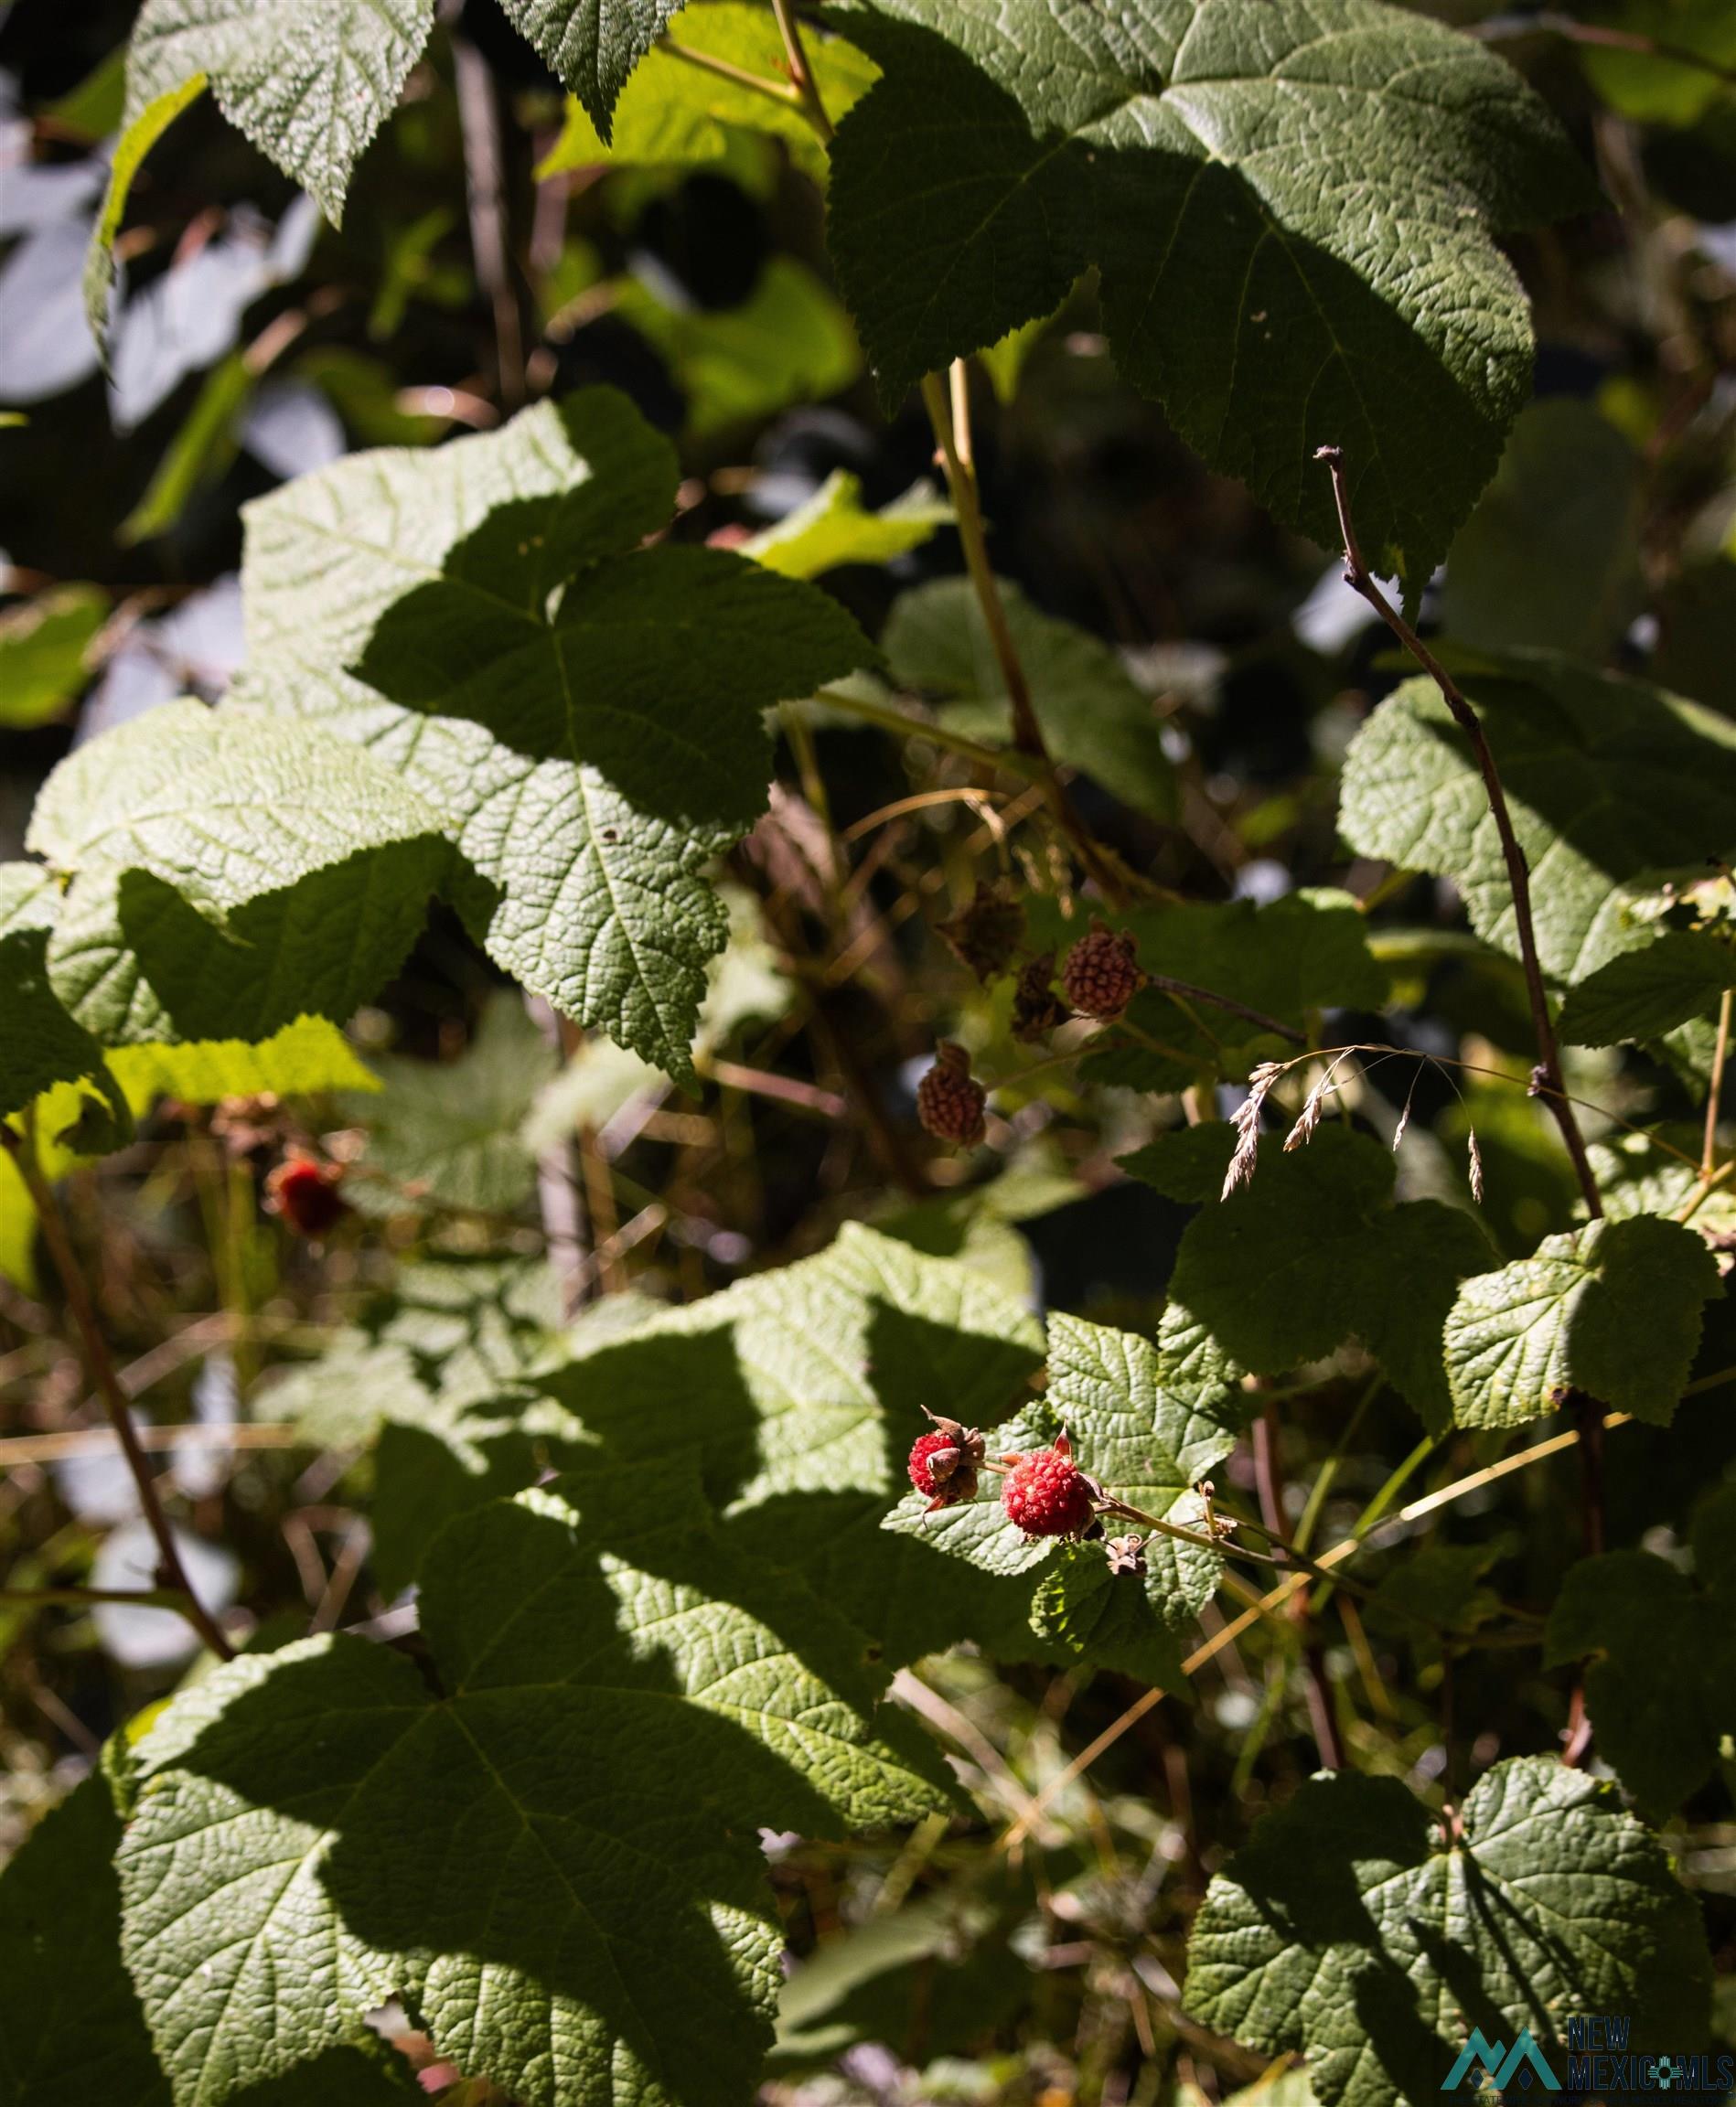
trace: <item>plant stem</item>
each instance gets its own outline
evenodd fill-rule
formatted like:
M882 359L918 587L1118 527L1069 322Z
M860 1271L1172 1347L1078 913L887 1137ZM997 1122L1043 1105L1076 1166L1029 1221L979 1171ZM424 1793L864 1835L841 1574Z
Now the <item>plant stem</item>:
M801 110L820 139L829 144L835 134L806 53L790 0L772 0L773 10L783 40L791 82Z
M119 1589L71 1585L60 1585L36 1588L0 1587L0 1602L23 1606L46 1605L86 1606L110 1604L165 1609L188 1616L188 1601L177 1588Z
M1344 1757L1324 1667L1324 1654L1314 1631L1306 1592L1300 1588L1291 1599L1291 1612L1296 1624L1307 1709L1322 1767L1334 1771L1344 1769ZM1278 1421L1275 1408L1268 1400L1252 1428L1252 1443L1257 1488L1268 1541L1282 1545L1283 1484L1277 1451ZM1287 1561L1307 1570L1313 1563L1287 1545Z
M1306 1038L1302 1032L1261 1011L1234 999L1165 975L1147 973L1144 984L1158 991L1185 1001L1197 1001L1218 1008L1291 1043L1306 1045Z
M670 57L749 91L761 94L787 107L793 108L812 118L791 83L767 79L706 51L679 43L667 36L660 40L658 48Z
M1722 993L1719 1014L1715 1049L1708 1093L1699 1171L1701 1182L1709 1182L1715 1174L1716 1132L1731 1031L1732 1012L1732 989L1727 987Z
M99 1323L88 1282L75 1254L54 1192L36 1158L34 1123L28 1121L24 1135L0 1122L0 1131L38 1213L41 1231L59 1275L83 1348L89 1374L107 1412L138 1492L142 1511L158 1552L158 1576L165 1588L184 1599L183 1612L212 1652L226 1661L234 1652L218 1623L201 1605L188 1579Z
M1336 446L1324 446L1315 455L1329 469L1343 540L1347 582L1368 603L1400 643L1436 684L1454 721L1471 742L1501 845L1509 882L1538 1059L1534 1076L1534 1094L1543 1096L1562 1137L1591 1218L1602 1215L1602 1203L1584 1143L1565 1086L1538 952L1527 859L1515 833L1505 791L1479 716L1452 678L1376 583L1363 558L1351 515L1344 453Z
M1029 778L1035 773L1027 756L1012 750L995 749L895 707L833 689L817 690L811 700L904 737L921 738L985 768L1003 770Z
M1029 757L1044 787L1056 824L1109 900L1119 906L1127 893L1120 877L1078 819L1047 746L990 560L975 468L960 451L955 432L946 380L938 372L925 376L920 389L942 461L968 572L1012 709L1014 749Z

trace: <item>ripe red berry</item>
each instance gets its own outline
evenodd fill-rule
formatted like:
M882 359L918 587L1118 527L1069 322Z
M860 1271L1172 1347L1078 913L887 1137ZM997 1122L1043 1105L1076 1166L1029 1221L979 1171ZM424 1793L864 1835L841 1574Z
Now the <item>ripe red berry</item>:
M927 1415L935 1423L935 1431L917 1437L909 1452L907 1466L912 1485L930 1500L929 1511L972 1500L978 1489L978 1468L983 1458L984 1443L981 1434L932 1411Z
M1063 989L1073 1010L1080 1015L1104 1020L1119 1018L1146 980L1137 962L1134 938L1096 922L1090 932L1073 946L1063 965Z
M959 1146L972 1146L982 1139L985 1128L986 1091L970 1074L969 1055L961 1046L943 1042L937 1047L936 1062L918 1085L916 1097L917 1116L925 1130L936 1139Z
M338 1190L343 1172L338 1165L324 1163L299 1152L287 1154L266 1179L267 1203L299 1235L316 1238L327 1233L345 1212L345 1203Z
M1028 1536L1066 1536L1081 1535L1094 1519L1094 1489L1090 1481L1072 1461L1065 1436L1052 1448L1019 1457L1002 1481L1002 1505L1007 1517Z
M957 1445L951 1438L942 1433L935 1432L918 1437L913 1445L908 1459L908 1473L913 1486L925 1496L932 1497L940 1492L943 1481L938 1481L933 1471L933 1460L938 1453L951 1459L959 1454Z

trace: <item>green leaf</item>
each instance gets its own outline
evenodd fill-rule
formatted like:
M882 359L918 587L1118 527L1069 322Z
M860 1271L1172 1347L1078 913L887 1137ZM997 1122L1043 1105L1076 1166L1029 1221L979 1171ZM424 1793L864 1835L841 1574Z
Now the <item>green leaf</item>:
M180 2107L216 2107L246 2079L292 2072L332 2044L358 2037L373 2005L399 1995L459 2068L538 2107L578 2098L628 2097L659 2107L733 2102L752 2090L769 2035L782 1950L755 1832L761 1824L820 1836L909 1820L948 1802L933 1761L894 1717L870 1726L874 1684L861 1663L863 1640L787 1571L734 1552L683 1496L677 1458L654 1473L587 1475L465 1517L440 1536L423 1567L421 1616L440 1695L407 1658L347 1637L316 1639L225 1666L170 1707L138 1749L137 1809L119 1852L127 1959ZM680 1983L683 2024L668 2024L670 1981Z
M39 867L27 863L0 863L0 984L7 992L0 1009L0 1121L18 1114L58 1083L92 1082L123 1121L126 1112L98 1042L64 1008L49 982L46 955L59 904L52 882Z
M435 1063L394 1056L374 1064L384 1095L357 1113L366 1121L366 1147L357 1164L352 1197L370 1212L389 1212L409 1205L510 1214L530 1197L535 1182L535 1162L519 1133L539 1092L553 1075L558 1057L517 996L501 991L489 999L466 1053L454 1062Z
M1736 68L1736 25L1721 0L1623 0L1598 10L1598 27L1613 34L1609 49L1588 44L1580 48L1581 61L1592 86L1612 109L1640 123L1690 127L1730 94L1730 72ZM1693 55L1683 59L1664 55L1671 52Z
M1736 1729L1736 1576L1728 1549L1736 1534L1736 1487L1725 1486L1700 1503L1693 1527L1697 1586L1666 1559L1639 1550L1622 1550L1581 1561L1570 1569L1550 1613L1545 1642L1545 1667L1586 1660L1585 1695L1599 1753L1612 1765L1644 1813L1657 1820L1667 1816L1707 1780Z
M1699 1186L1698 1162L1703 1132L1683 1122L1643 1132L1616 1132L1590 1144L1589 1154L1606 1216L1616 1219L1642 1214L1678 1217ZM1722 1184L1701 1195L1690 1217L1695 1229L1709 1235L1736 1230L1736 1197Z
M1253 1178L1226 1203L1216 1200L1233 1142L1227 1126L1192 1129L1122 1160L1131 1173L1185 1200L1213 1194L1183 1234L1170 1291L1209 1332L1223 1352L1257 1373L1277 1374L1331 1353L1353 1334L1361 1339L1431 1432L1445 1430L1451 1401L1441 1364L1441 1331L1463 1278L1486 1265L1494 1250L1474 1216L1432 1199L1394 1205L1392 1154L1369 1137L1329 1122L1306 1145L1287 1152L1274 1137L1262 1145ZM1179 1184L1165 1165L1173 1152L1184 1157ZM1204 1163L1206 1133L1212 1137L1214 1165Z
M750 296L737 307L719 309L670 305L638 279L618 280L613 313L646 337L664 359L688 402L688 429L697 440L765 418L791 404L824 401L852 386L861 372L861 353L849 316L814 273L794 258L779 254L768 260Z
M500 0L505 12L582 105L605 143L609 140L616 104L628 78L680 11L684 0Z
M1634 2050L1684 2053L1706 2039L1710 1970L1698 1902L1677 1884L1664 1846L1619 1806L1611 1789L1548 1757L1505 1761L1484 1775L1464 1800L1453 1840L1442 1840L1439 1820L1396 1779L1342 1774L1316 1777L1258 1825L1250 1842L1212 1882L1191 1937L1185 2008L1195 2019L1267 2055L1302 2051L1320 2107L1381 2107L1437 2098L1473 2027L1507 2043L1527 2027L1558 2073L1565 2076L1564 2021L1587 2013L1626 2016Z
M105 336L113 269L113 248L133 181L145 155L173 119L209 85L225 116L286 175L312 193L332 223L339 224L353 166L394 105L434 23L434 0L278 0L265 15L250 0L144 0L128 47L122 133L85 273L86 309L100 342Z
M150 148L173 122L209 85L205 74L197 70L160 92L134 102L130 78L124 122L116 145L103 202L86 258L82 283L86 317L101 349L106 357L112 297L115 283L114 245L133 182Z
M242 691L275 711L299 712L376 750L443 818L478 881L465 906L492 957L527 988L686 1083L707 960L724 945L729 921L705 868L763 809L772 764L763 710L873 657L852 621L820 592L715 549L638 543L668 522L678 473L672 450L616 392L601 389L524 412L503 430L422 453L359 454L251 506L242 574L251 655Z
M1134 681L1114 649L1086 631L1033 608L1016 588L1003 583L1000 588L1009 627L1028 679L1036 713L1055 757L1086 772L1132 808L1163 819L1174 809L1173 775L1152 701ZM1011 708L979 603L967 579L937 580L906 592L895 604L882 642L894 677L900 684L946 699L940 720L952 730L1002 743L1012 741Z
M305 1012L344 1017L390 976L410 947L449 859L434 814L383 765L313 729L186 701L155 709L81 747L54 770L37 800L27 843L69 887L47 951L54 990L78 1021L109 1044L170 1039L263 1038Z
M1468 1427L1515 1427L1558 1408L1573 1390L1656 1425L1670 1423L1698 1346L1704 1303L1721 1292L1716 1263L1701 1238L1684 1225L1648 1214L1618 1221L1601 1220L1544 1239L1534 1257L1464 1281L1445 1324L1444 1347L1454 1422Z
M67 584L49 589L0 615L0 728L25 730L53 722L78 698L89 678L85 654L108 615L109 597L94 585Z
M1066 1424L1079 1464L1111 1494L1163 1520L1199 1532L1206 1510L1195 1488L1231 1450L1248 1417L1238 1367L1185 1307L1172 1299L1160 1322L1154 1345L1137 1334L1056 1314L1049 1326L1050 1384L1045 1399ZM1216 1589L1222 1573L1222 1558L1206 1548L1154 1534L1147 1540L1144 1594L1161 1624L1173 1631L1186 1627ZM1105 1524L1110 1535L1139 1530L1139 1524Z
M1670 930L1645 947L1620 954L1581 982L1565 1000L1559 1021L1559 1036L1570 1043L1602 1047L1628 1040L1653 1040L1694 1019L1716 1016L1723 992L1736 985L1736 945L1706 932Z
M329 1019L303 1015L263 1041L221 1040L123 1047L111 1050L108 1063L135 1111L141 1111L162 1096L195 1105L215 1104L225 1098L263 1095L287 1096L338 1091L378 1091L380 1084Z
M1584 208L1592 195L1545 108L1499 58L1439 26L1372 0L1287 1L1256 9L1184 0L1136 0L1109 11L1072 0L880 0L833 8L828 16L880 64L884 75L841 126L833 146L829 236L842 287L890 401L927 373L1054 309L1088 265L1098 266L1109 342L1127 378L1162 401L1172 422L1215 469L1241 476L1278 515L1336 546L1330 490L1312 455L1328 442L1347 450L1362 539L1382 569L1425 580L1497 461L1504 432L1529 392L1531 340L1522 288L1490 236Z
M1144 1583L1136 1576L1112 1571L1102 1544L1062 1545L1059 1556L1040 1580L1033 1599L1032 1627L1042 1636L1056 1642L1069 1657L1185 1696L1189 1691L1175 1635L1155 1610Z
M623 1458L644 1459L699 1444L705 1491L734 1540L803 1572L821 1595L880 1641L889 1663L906 1662L969 1635L985 1645L1028 1646L1029 1583L973 1571L966 1559L944 1556L939 1530L897 1535L881 1525L890 1505L909 1488L906 1462L927 1406L987 1428L1006 1420L1043 1356L1042 1335L1025 1310L973 1268L928 1257L860 1225L848 1225L829 1251L660 1316L542 1382L546 1392ZM1016 1545L995 1508L981 1525Z
M1653 935L1628 913L1633 893L1674 869L1702 876L1707 861L1736 847L1736 724L1717 713L1638 682L1599 674L1539 653L1513 658L1503 670L1464 671L1461 685L1481 717L1505 786L1517 838L1530 865L1538 952L1546 975L1572 983ZM1474 760L1431 682L1409 681L1375 711L1350 746L1344 775L1339 826L1357 852L1454 880L1478 934L1511 957L1519 955L1509 886L1495 829Z
M952 507L927 481L919 482L876 513L863 507L861 478L842 469L833 471L813 495L773 525L742 545L741 553L787 577L811 578L843 564L887 564L930 540L938 528L954 521Z
M1451 546L1442 603L1442 621L1456 642L1488 652L1536 646L1601 660L1639 610L1645 590L1638 562L1640 461L1629 441L1589 403L1558 397L1527 408L1512 428L1496 477Z
M796 166L818 183L827 179L827 152L800 111L661 48L650 48L621 89L611 123L599 130L581 101L570 102L563 131L538 171L541 177L601 163L617 166L701 167L726 160L742 134L781 139ZM689 5L667 24L667 45L720 59L759 79L787 82L787 60L777 22L768 8L724 0L723 5ZM872 63L841 38L810 35L804 41L817 88L834 123L861 97L876 74Z
M155 2056L136 1994L121 1963L120 1894L113 1861L122 1829L105 1779L92 1774L39 1823L0 1876L0 2107L41 2107L51 2100L102 2102L111 2107L166 2107L169 2088Z

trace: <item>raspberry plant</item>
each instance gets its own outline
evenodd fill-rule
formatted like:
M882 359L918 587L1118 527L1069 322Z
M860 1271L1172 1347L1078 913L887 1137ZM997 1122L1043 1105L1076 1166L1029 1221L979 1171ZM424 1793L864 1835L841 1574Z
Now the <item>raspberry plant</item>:
M1333 2107L1433 2101L1469 2048L1530 2038L1566 2093L1730 2092L1736 1338L1724 1291L1736 1235L1725 1092L1736 985L1733 480L1732 48L1720 10L1652 4L1526 18L1373 0L143 0L69 27L27 0L1 14L0 398L13 503L0 628L0 2107L446 2099L467 2107L777 2107L948 2098L1191 2107L1272 2091ZM1613 2078L1582 2059L1618 2027L1631 2062Z

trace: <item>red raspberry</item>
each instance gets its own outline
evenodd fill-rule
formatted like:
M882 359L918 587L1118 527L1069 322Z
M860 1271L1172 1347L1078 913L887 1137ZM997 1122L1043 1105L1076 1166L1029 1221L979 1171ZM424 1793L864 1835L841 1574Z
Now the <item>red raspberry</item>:
M323 1163L305 1154L291 1151L272 1171L266 1179L267 1205L300 1235L314 1239L326 1234L347 1210L338 1190L343 1173L339 1166Z
M1002 1503L1007 1517L1028 1536L1077 1536L1093 1522L1095 1490L1089 1479L1071 1460L1069 1441L1062 1435L1053 1448L1016 1458L1002 1482Z
M1073 1010L1080 1015L1103 1020L1119 1018L1146 981L1137 962L1134 938L1125 934L1113 931L1098 920L1089 933L1072 947L1063 965L1063 989Z
M937 1430L917 1438L910 1449L907 1470L913 1486L930 1500L929 1511L972 1500L978 1489L978 1467L983 1459L983 1436L939 1415L929 1413Z
M917 1116L925 1130L936 1139L959 1146L973 1146L982 1139L985 1130L986 1091L970 1074L969 1056L964 1048L949 1042L937 1046L935 1065L923 1076L916 1092Z

